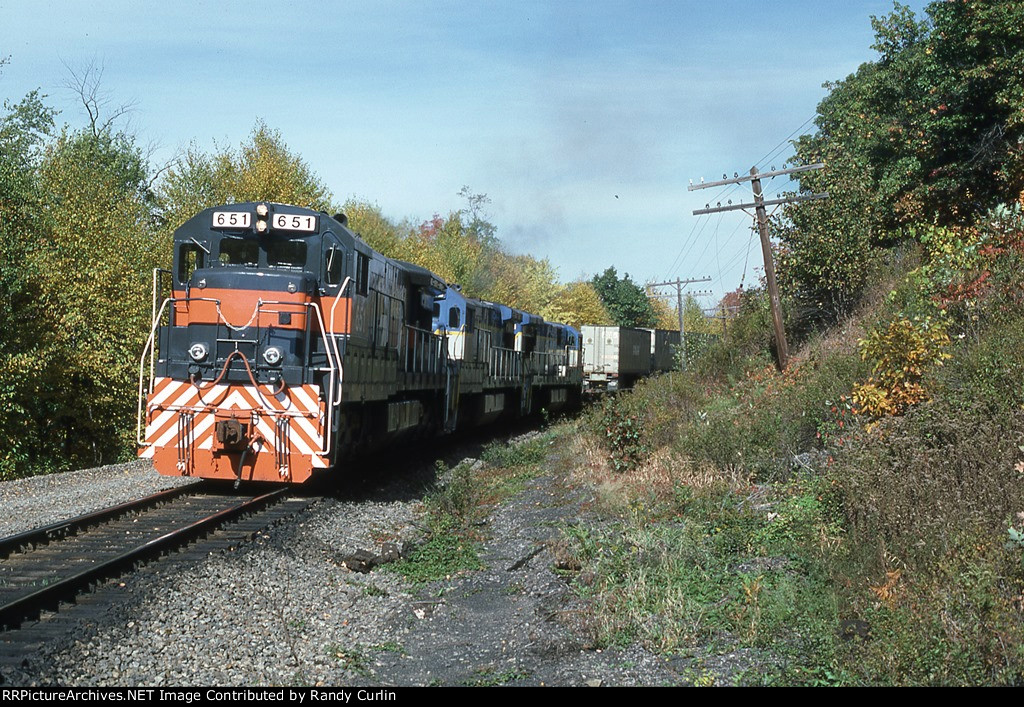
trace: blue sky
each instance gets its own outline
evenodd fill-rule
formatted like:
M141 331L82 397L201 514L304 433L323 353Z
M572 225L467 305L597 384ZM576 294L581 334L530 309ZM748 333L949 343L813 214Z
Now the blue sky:
M550 259L565 281L613 266L640 282L710 275L715 296L757 277L761 257L747 217L739 213L697 218L690 213L709 202L750 195L722 190L687 191L688 182L782 164L791 152L783 141L812 117L826 81L841 79L874 56L869 16L888 13L892 3L688 1L412 2L188 2L0 0L0 55L12 59L0 75L0 96L13 101L39 87L70 125L82 125L85 117L66 88L67 69L94 61L103 66L103 86L114 103L135 102L130 125L158 164L192 142L204 149L240 143L259 119L281 132L290 148L302 155L340 201L353 195L377 203L390 218L418 221L462 207L458 192L463 185L490 196L489 214L508 249ZM779 178L765 187L769 196L786 187ZM920 14L925 2L908 3Z

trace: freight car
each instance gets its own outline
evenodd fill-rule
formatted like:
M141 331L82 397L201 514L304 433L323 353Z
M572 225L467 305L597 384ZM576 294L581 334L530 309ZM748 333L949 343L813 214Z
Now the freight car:
M583 365L584 391L593 392L615 391L630 388L636 380L649 375L652 371L652 337L649 330L614 326L583 325L581 332L583 340Z
M277 203L251 202L206 208L175 231L172 271L155 271L152 328L140 363L138 422L140 457L151 458L160 474L241 480L303 482L320 469L341 473L351 453L402 440L430 436L481 424L579 404L583 378L579 331L501 304L473 299L425 268L384 257L348 228L346 217Z
M584 325L581 330L584 345L583 384L585 393L613 392L630 388L637 380L655 373L667 372L675 368L681 334L676 331L628 327Z
M681 338L679 331L652 329L644 329L651 334L651 373L671 371L679 366L678 360Z

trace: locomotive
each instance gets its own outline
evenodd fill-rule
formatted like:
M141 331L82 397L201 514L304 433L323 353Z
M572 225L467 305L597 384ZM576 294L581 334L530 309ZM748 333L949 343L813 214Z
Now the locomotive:
M152 326L140 363L137 441L141 458L150 458L161 474L245 481L304 482L320 469L340 472L353 453L547 410L552 411L580 404L582 381L580 334L578 330L508 306L464 296L460 289L426 269L379 254L349 228L346 217L278 203L253 201L208 208L175 230L172 269L154 271Z

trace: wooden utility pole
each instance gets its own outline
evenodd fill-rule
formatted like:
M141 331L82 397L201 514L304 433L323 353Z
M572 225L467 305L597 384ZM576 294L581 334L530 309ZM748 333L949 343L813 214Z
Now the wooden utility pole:
M653 288L665 286L674 286L676 290L678 317L680 332L681 370L685 371L686 367L685 336L682 293L684 287L690 284L711 281L710 277L699 278L682 280L678 278L674 281L659 283L653 283L647 286Z
M785 175L824 168L823 162L794 168L760 173L756 166L751 168L749 176L740 177L737 175L732 179L725 178L719 181L690 185L689 191L750 181L752 184L754 201L750 203L730 204L723 207L720 203L714 208L708 208L692 211L695 216L727 211L754 208L763 252L766 279L770 300L776 344L776 350L779 368L783 370L787 367L789 353L783 323L780 298L777 284L768 228L767 206L793 203L828 198L828 193L797 195L790 197L766 201L762 195L761 178Z

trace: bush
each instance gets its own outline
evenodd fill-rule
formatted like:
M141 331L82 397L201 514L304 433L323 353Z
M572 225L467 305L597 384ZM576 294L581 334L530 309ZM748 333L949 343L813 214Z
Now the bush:
M601 404L598 423L603 431L603 440L608 450L612 469L617 472L627 472L636 468L648 454L649 449L644 442L642 431L643 427L640 415L630 409L620 396L610 395Z
M862 359L872 362L872 376L867 382L853 387L853 400L862 413L876 418L901 414L911 406L928 399L928 395L921 381L928 367L940 365L951 356L946 350L950 342L945 323L926 317L912 319L900 318L881 328L873 330L860 344Z

